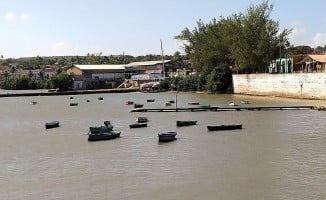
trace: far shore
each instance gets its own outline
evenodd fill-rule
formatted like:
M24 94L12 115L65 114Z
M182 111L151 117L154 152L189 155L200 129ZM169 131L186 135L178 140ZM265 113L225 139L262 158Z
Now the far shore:
M10 97L29 96L51 96L70 95L88 94L107 93L122 93L135 92L139 91L139 88L116 88L114 89L108 89L88 90L83 90L65 91L49 92L49 91L45 89L35 90L0 90L0 97Z

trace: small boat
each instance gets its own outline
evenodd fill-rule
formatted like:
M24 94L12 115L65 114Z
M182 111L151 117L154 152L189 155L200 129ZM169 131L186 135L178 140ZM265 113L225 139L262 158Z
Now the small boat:
M231 102L230 101L229 106L239 106L233 102Z
M165 103L166 108L167 107L172 105L172 104L167 102L168 103Z
M136 120L137 123L144 123L149 121L147 117L137 117Z
M216 131L225 130L229 130L242 129L242 124L234 124L232 125L223 125L211 126L207 126L208 130L211 131Z
M98 97L98 100L103 100L103 97Z
M89 134L88 141L94 141L107 140L114 139L120 137L121 132L119 131L108 131L110 132L97 133L93 133Z
M129 127L132 128L136 128L147 127L147 123L133 123L135 124L130 124Z
M158 134L159 142L169 142L175 140L176 138L177 133L175 132L167 132L165 133L160 133Z
M197 121L176 121L176 126L187 126L196 125L197 123Z
M47 129L59 127L59 121L53 121L51 122L46 122L45 125L46 130Z
M88 99L84 100L87 102L90 102L90 100Z
M241 100L241 104L249 104L251 103L247 100Z
M189 102L188 105L200 105L200 103L198 102Z
M133 105L135 103L132 101L129 101L125 102L125 105Z
M70 103L70 106L78 106L78 103Z
M210 108L212 106L209 104L203 104L198 106L200 107L198 108Z
M38 103L35 101L31 101L30 104L32 105L36 105Z
M171 104L176 102L174 100L170 100L169 103L171 103Z
M134 104L134 108L142 108L143 106L143 104Z
M71 95L70 99L74 99L73 95L72 97Z
M155 102L155 99L147 99L147 102Z

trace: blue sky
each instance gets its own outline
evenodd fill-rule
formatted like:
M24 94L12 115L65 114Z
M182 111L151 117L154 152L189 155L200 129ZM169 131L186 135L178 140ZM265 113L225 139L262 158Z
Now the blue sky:
M132 55L160 54L160 38L163 42L164 54L172 54L176 51L182 51L181 43L173 38L187 27L191 30L196 26L196 22L200 19L206 23L215 18L230 16L235 13L245 12L250 4L259 5L262 0L184 0L82 0L77 1L73 0L0 0L0 54L7 58L42 56L86 55L88 53L101 53L107 55L125 54ZM308 1L292 0L269 0L274 6L271 18L280 23L280 28L294 29L289 39L293 45L309 45L313 47L326 45L326 28L324 16L326 5L326 0L312 0Z

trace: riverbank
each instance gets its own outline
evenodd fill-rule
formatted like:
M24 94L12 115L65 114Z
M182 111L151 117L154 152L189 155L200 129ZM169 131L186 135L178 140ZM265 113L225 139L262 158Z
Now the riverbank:
M139 88L118 88L113 89L108 89L88 90L84 90L66 91L50 92L47 90L1 90L0 95L0 97L10 97L29 96L52 96L71 95L89 94L108 93L124 93L135 92L139 91Z

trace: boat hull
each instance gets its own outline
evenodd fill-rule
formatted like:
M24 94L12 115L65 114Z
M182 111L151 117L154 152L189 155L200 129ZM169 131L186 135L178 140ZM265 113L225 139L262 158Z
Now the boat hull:
M51 121L53 122L48 122L45 124L45 128L48 129L59 127L59 121Z
M178 127L183 126L190 126L198 124L197 123L197 121L176 121L176 124Z
M177 133L175 132L166 132L168 133L164 133L158 134L159 142L170 142L176 140L176 137Z
M242 129L242 124L236 124L232 125L225 125L211 126L207 126L208 130L210 131L214 131L229 130Z
M130 124L129 127L132 128L138 128L147 127L147 123L137 123L135 124Z
M107 140L114 139L120 137L120 133L122 132L111 131L110 132L104 133L100 133L92 134L94 133L89 134L88 141L96 141Z

